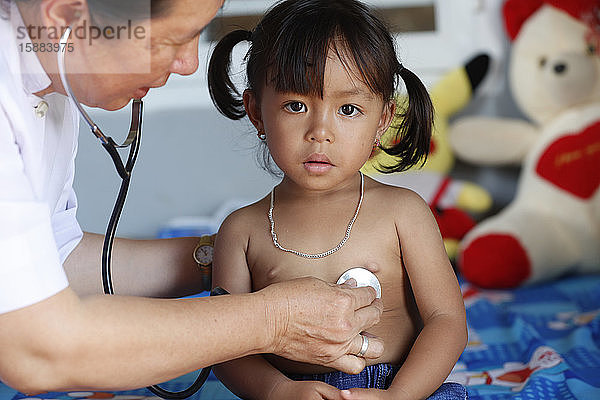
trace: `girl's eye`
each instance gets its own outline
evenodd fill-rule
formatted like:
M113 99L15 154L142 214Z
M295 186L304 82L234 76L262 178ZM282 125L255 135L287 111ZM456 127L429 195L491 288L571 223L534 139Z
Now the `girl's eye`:
M292 102L285 105L285 109L293 113L299 113L305 111L305 106L303 103L299 102Z
M349 104L348 104L341 106L338 112L344 116L352 117L357 115L360 112L357 107L354 106Z

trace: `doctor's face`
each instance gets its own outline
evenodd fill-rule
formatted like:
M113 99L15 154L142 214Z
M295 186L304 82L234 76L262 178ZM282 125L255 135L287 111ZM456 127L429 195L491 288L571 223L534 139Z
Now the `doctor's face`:
M126 106L132 98L141 98L152 88L163 86L171 74L190 75L198 69L198 42L201 31L212 19L223 4L223 0L175 0L168 3L167 11L151 19L134 21L133 29L137 29L137 35L127 35L123 31L121 40L110 40L106 38L100 38L90 43L89 39L83 39L72 34L73 51L66 54L66 69L69 74L69 82L79 100L89 106L113 110ZM62 86L59 76L52 76L53 84ZM82 26L82 18L78 23Z

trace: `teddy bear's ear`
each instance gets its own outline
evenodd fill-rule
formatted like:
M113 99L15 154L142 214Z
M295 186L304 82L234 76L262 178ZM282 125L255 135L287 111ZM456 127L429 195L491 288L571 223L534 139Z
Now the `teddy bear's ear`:
M514 40L518 34L524 22L539 8L544 4L544 0L508 0L504 3L503 10L505 28L510 39Z
M515 39L526 20L544 4L554 7L565 12L574 18L589 26L590 30L596 35L600 35L600 5L598 0L507 0L504 4L503 9L503 13L506 31L511 40Z

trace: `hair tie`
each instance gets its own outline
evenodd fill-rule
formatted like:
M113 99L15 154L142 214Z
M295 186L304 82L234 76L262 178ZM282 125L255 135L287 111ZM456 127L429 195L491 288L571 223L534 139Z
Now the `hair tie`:
M399 74L405 69L402 63L399 63L398 74Z

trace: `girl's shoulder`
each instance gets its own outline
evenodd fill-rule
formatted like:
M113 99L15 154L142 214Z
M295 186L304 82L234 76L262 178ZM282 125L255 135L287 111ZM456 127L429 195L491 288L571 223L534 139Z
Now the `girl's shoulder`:
M429 219L432 214L429 206L421 196L411 189L384 184L369 178L366 181L366 190L375 207L380 211L404 226L409 226L414 223L419 223L425 219Z
M266 219L269 205L268 200L269 202L268 196L262 199L234 211L227 216L221 225L220 230L235 230L239 232L244 231L245 228L256 226L259 221Z
M433 229L437 229L435 224L435 220L428 204L421 196L412 190L407 188L393 186L374 181L366 188L373 193L370 197L374 200L378 212L386 214L386 217L394 221L399 235L403 236L411 237L414 227L419 226L429 226Z
M409 188L394 186L382 183L368 177L365 177L365 190L371 193L371 197L377 202L381 204L386 204L388 208L396 204L400 205L404 208L424 208L422 207L429 208L427 204L419 194Z

